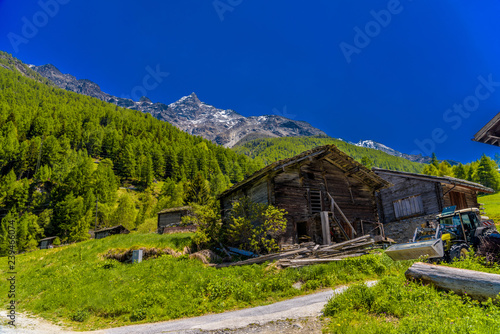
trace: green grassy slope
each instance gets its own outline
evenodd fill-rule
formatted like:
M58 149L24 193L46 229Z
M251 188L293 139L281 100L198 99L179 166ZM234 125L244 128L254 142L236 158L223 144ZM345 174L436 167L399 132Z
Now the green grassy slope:
M481 196L478 198L478 202L483 203L483 205L485 209L485 213L489 218L494 220L498 228L499 225L500 227L500 192L495 194Z
M346 292L331 299L324 309L324 314L330 318L330 322L323 330L327 333L346 333L359 334L382 333L386 334L405 333L431 333L435 334L462 333L497 333L500 325L500 308L497 299L494 304L491 300L482 302L472 300L467 296L461 297L451 292L445 292L419 282L407 281L402 273L399 277L385 277L376 286L369 288L363 285L352 286ZM469 258L447 265L459 268L500 274L500 266L487 264L476 258Z
M334 138L324 137L286 137L284 138L267 138L252 140L241 145L233 148L237 153L244 154L250 157L262 159L265 164L268 164L278 160L288 158L318 146L333 144L359 162L364 157L369 158L373 163L375 167L412 172L421 172L425 165L420 163L412 162L403 158L393 156L378 150L356 146Z
M34 251L17 256L17 305L19 311L27 311L53 321L61 321L78 329L92 329L121 326L134 323L151 322L216 313L237 308L260 305L309 292L321 288L399 273L408 267L408 263L395 263L384 255L376 254L329 264L296 269L277 270L265 264L217 269L203 265L199 260L190 259L185 255L176 258L168 255L146 260L139 264L123 264L115 260L103 260L100 255L113 248L148 247L170 247L179 251L190 243L191 234L162 235L152 234L131 234L112 236L104 239L87 241L55 249ZM0 303L7 305L7 281L3 278L0 282ZM7 258L0 258L0 277L6 277ZM298 281L304 283L299 291L291 286Z

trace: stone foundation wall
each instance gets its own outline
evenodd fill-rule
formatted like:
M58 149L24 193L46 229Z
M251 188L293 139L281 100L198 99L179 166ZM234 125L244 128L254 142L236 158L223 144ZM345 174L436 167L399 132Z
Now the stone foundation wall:
M405 243L412 239L416 228L427 221L436 221L435 218L436 214L429 215L411 218L389 223L384 224L384 229L386 237L394 239L398 243Z

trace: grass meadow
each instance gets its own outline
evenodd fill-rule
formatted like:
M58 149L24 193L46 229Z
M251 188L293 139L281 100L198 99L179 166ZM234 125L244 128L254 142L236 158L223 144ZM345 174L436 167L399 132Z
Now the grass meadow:
M101 255L112 249L121 249L145 247L168 248L180 251L191 243L191 234L158 235L154 234L131 234L113 236L98 240L91 240L50 250L39 250L17 256L17 275L16 298L19 311L26 311L54 322L68 325L78 330L88 330L189 317L266 304L325 288L398 274L409 266L410 262L394 262L382 253L378 253L331 263L295 269L291 268L280 270L267 264L215 269L185 255L177 257L165 255L136 264L125 264L115 260L103 259ZM5 306L7 302L7 280L0 280L0 300ZM6 277L7 259L1 258L2 277ZM292 287L297 282L303 283L300 289Z

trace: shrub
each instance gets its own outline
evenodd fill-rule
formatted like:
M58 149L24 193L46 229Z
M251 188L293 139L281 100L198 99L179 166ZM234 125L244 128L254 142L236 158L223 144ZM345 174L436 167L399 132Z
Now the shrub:
M284 216L286 213L283 209L279 209L271 205L260 204L252 202L248 197L245 197L235 202L229 216L227 235L229 243L244 249L259 253L269 253L279 249L276 239L285 231L287 222Z
M61 241L60 241L59 237L56 237L53 242L54 247L55 246L57 246L61 245Z
M71 320L78 322L84 322L90 317L90 313L85 309L84 309L73 312L70 316Z

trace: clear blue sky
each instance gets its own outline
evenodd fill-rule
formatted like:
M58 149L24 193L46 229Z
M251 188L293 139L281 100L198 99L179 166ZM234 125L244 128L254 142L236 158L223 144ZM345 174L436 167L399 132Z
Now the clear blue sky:
M155 102L170 103L194 91L202 101L221 108L230 108L245 116L284 113L296 119L307 121L332 136L351 141L372 139L406 153L435 151L439 159L451 159L467 162L479 158L482 153L493 155L500 149L471 141L474 134L500 110L500 3L495 0L474 1L456 0L325 1L201 0L138 1L54 0L31 1L17 0L0 0L0 48L25 62L38 65L52 63L63 72L94 81L106 92L118 96L131 95L135 87L144 87L143 80L148 73L146 67L170 73L161 77L158 86L151 81L146 95Z

